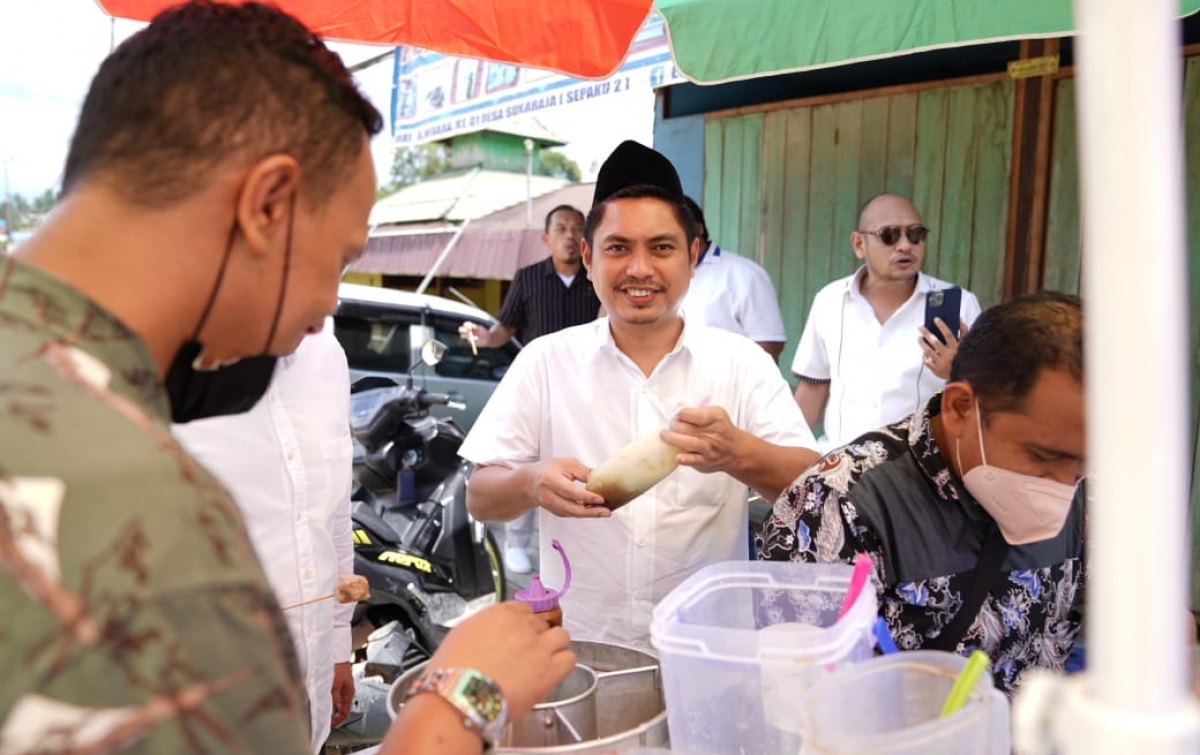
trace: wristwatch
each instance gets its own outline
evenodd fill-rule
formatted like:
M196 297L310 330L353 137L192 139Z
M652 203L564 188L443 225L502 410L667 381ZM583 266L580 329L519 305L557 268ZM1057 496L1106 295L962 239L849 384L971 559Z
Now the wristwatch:
M507 724L508 707L506 699L497 684L483 673L471 668L434 668L425 670L410 686L407 693L408 698L427 692L437 693L464 714L464 727L479 734L489 748L495 744Z

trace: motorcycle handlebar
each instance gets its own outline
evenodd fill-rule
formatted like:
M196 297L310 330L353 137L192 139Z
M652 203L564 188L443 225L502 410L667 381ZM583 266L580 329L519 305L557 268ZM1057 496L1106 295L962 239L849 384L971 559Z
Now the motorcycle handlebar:
M352 434L370 451L374 451L393 439L403 423L410 417L424 409L436 405L445 405L451 408L461 410L466 408L459 395L455 393L433 393L409 388L404 390L397 396L386 403L371 419L365 427L355 429Z

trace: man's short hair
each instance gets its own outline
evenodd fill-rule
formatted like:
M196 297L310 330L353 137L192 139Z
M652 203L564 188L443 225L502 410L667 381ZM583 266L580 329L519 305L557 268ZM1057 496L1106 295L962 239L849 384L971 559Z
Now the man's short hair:
M687 244L689 248L696 237L696 226L691 214L685 204L678 198L659 186L646 184L629 186L612 194L602 202L593 205L586 217L584 228L584 238L591 248L595 231L603 220L607 205L614 200L625 199L656 199L666 203L670 206L680 226L684 230Z
M553 216L560 211L567 211L577 215L582 223L586 221L586 216L581 210L569 204L560 204L552 209L545 217L544 224L546 233L549 233Z
M685 195L683 199L684 203L697 226L696 233L706 245L711 241L708 231L708 227L702 209L698 203L690 197ZM699 229L703 227L703 232Z
M1082 303L1079 297L1058 292L1047 291L1015 298L985 310L975 322L961 342L951 367L950 382L965 381L972 386L982 406L991 411L1018 411L1043 370L1066 371L1082 385L1084 368Z
M88 91L70 147L62 178L64 196L85 179L101 180L133 203L154 207L169 206L202 190L216 168L236 156L249 164L272 154L287 153L298 161L311 202L324 201L349 172L366 139L382 130L382 116L358 91L343 62L297 20L271 6L255 2L237 5L195 0L160 13L148 26L125 41L103 62Z

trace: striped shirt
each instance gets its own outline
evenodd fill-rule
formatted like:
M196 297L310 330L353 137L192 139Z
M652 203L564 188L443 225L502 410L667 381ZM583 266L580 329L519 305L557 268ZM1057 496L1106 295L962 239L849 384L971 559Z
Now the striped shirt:
M595 320L599 311L599 301L582 266L569 286L565 285L554 268L552 257L548 257L543 261L518 269L503 304L498 319L504 326L515 329L518 337L524 344L540 336Z

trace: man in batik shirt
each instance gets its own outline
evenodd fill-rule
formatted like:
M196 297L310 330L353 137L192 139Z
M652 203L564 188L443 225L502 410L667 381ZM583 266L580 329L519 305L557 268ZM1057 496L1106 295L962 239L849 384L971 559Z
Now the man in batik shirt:
M1083 473L1085 437L1081 306L1077 298L1055 293L1022 297L985 311L962 341L947 386L918 414L861 437L826 457L782 495L755 540L759 559L850 563L859 552L872 556L879 586L879 610L900 649L909 650L943 644L963 654L982 648L990 657L997 687L1011 694L1029 666L1061 671L1079 631L1083 589L1084 503L1077 484ZM996 541L1003 554L976 615L966 624L960 638L944 637L971 592L984 543Z

